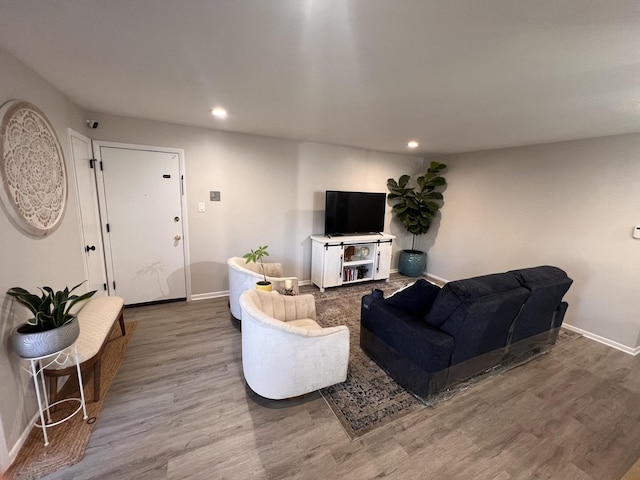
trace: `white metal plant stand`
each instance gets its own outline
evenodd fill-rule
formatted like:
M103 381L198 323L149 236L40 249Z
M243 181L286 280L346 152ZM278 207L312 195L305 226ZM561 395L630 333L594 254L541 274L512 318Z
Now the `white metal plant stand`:
M36 426L42 429L44 438L44 445L49 446L47 429L60 424L68 420L82 409L85 421L88 417L86 409L81 371L78 359L78 354L75 342L73 345L57 352L49 355L39 357L29 358L30 366L29 373L33 377L39 411L40 423L36 422ZM44 376L44 370L54 364L64 364L69 358L73 358L76 365L79 389L80 393L80 398L68 398L57 401L52 404L49 404ZM79 402L78 408L62 419L52 422L51 413L50 411L52 407L65 402Z

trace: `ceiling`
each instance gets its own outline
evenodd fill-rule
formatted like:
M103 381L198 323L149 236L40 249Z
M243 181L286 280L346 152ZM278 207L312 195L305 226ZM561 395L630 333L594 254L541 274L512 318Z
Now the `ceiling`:
M634 0L112 0L52 1L44 0L0 0L0 44L86 110L218 129L365 148L373 150L424 155L474 151L640 131L640 2ZM219 104L230 112L225 121L213 118L209 110ZM411 138L421 143L413 152L406 147Z

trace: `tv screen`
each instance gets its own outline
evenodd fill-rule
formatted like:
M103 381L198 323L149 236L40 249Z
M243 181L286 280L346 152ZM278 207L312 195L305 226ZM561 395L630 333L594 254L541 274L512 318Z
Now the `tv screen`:
M325 235L369 234L374 233L381 233L384 229L386 194L381 193L352 192L331 190L326 192L325 213Z

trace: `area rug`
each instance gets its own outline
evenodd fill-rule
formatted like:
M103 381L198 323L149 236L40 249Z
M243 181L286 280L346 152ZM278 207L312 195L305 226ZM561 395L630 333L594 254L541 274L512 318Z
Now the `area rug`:
M381 281L330 289L324 292L312 291L315 296L318 322L325 327L341 325L347 325L350 331L350 353L347 381L321 390L321 394L340 422L350 439L356 439L390 422L423 408L432 407L441 402L448 400L458 393L469 388L491 376L503 373L520 365L509 365L493 369L455 386L425 401L418 399L401 387L362 350L359 344L360 326L360 299L374 289L384 290L384 297L416 280L407 277L395 276L388 282ZM557 343L581 337L580 335L562 328ZM424 276L428 280L441 286L442 282Z
M50 444L45 448L41 429L37 427L33 428L12 465L6 473L7 478L17 480L36 479L78 462L83 458L97 419L100 415L107 392L118 370L130 339L136 328L136 322L127 322L126 327L126 335L121 337L120 328L114 328L102 356L100 400L93 402L93 377L87 373L83 375L86 404L88 419L84 420L81 412L62 424L47 429ZM59 391L58 398L73 397L79 396L77 382L72 379ZM61 404L55 414L61 416L65 415L65 404ZM72 407L77 407L77 403Z
M640 480L640 460L639 458L636 462L627 472L620 480Z
M326 292L313 292L315 297L318 323L325 327L341 325L348 325L350 332L350 354L347 378L345 382L320 390L321 394L336 416L350 438L354 439L425 406L401 387L364 352L359 345L360 319L360 301L363 295L370 293L374 288L385 291L385 296L415 280L407 277L396 277L387 282L381 281L324 290Z

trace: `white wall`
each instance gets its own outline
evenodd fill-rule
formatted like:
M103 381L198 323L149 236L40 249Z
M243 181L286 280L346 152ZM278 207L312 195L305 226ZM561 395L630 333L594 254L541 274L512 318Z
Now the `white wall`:
M28 316L26 309L13 306L13 302L3 293L13 286L19 286L32 290L39 286L49 285L55 288L75 285L84 279L84 273L75 194L70 185L66 211L60 227L44 239L30 237L18 230L9 220L5 212L0 209L0 326L0 470L4 470L8 465L10 453L36 411L35 395L30 378L21 368L25 364L9 348L9 334L13 327L25 321ZM71 166L67 128L82 129L84 116L82 111L35 73L0 47L0 105L15 98L31 102L42 110L54 127L65 156L68 173Z
M555 265L565 270L574 282L566 298L570 305L565 322L631 349L640 346L640 299L636 282L640 279L640 241L631 237L632 227L640 224L640 134L626 135L450 156L440 160L450 166L446 176L448 184L434 245L429 249L429 272L450 280L543 264ZM430 232L423 242L433 241L434 235Z
M108 115L92 112L87 115L100 122L93 136L99 140L181 148L185 150L185 159L192 294L204 296L228 291L227 257L240 256L259 245L269 244L270 260L283 262L285 273L306 280L310 280L310 235L323 232L324 192L329 189L386 192L387 178L420 171L423 159L417 157L372 152L359 149L212 130ZM386 232L400 235L395 250L409 246L406 232L392 224L389 206ZM221 191L221 202L209 202L209 190ZM206 202L206 212L198 212L198 202Z

